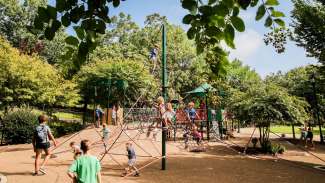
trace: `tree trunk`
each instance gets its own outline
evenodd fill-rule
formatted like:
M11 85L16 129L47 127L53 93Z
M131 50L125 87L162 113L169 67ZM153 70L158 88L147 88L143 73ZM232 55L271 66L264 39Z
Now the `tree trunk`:
M89 102L87 97L86 96L84 100L83 113L83 120L82 120L84 128L86 125L86 117L87 113L88 109L87 111L88 102Z
M294 123L292 123L292 127L293 139L297 138L295 136L295 134Z

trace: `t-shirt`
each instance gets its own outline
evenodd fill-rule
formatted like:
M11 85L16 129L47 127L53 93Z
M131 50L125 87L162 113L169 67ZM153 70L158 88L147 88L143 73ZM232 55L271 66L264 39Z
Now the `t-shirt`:
M95 114L96 112L96 117L100 117L103 113L103 111L102 110L98 108L97 110L96 108Z
M133 147L127 147L128 157L128 159L136 159L136 155Z
M186 110L186 111L188 114L190 118L191 119L195 119L196 115L196 110L193 108L189 109Z
M174 117L175 113L174 111L167 111L163 114L162 118L165 119L169 119L170 120Z
M49 126L48 126L45 124L41 124L37 126L35 130L36 143L45 143L49 142L49 138L48 136L51 132ZM44 132L44 133L40 135L44 135L44 138L40 139L42 138L37 138L38 134L37 136L37 132Z
M97 174L101 169L100 163L98 159L94 156L88 155L83 155L81 156L73 162L69 169L69 172L76 173L78 178L78 183L97 183Z
M106 127L107 128L103 128L102 133L103 131L103 138L108 138L109 133L109 129Z
M162 116L165 112L166 111L165 106L164 104L160 104L159 107L159 114L161 118Z

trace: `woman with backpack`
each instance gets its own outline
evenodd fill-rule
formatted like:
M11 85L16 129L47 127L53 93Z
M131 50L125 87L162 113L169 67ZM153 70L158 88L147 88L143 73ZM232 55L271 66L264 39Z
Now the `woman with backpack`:
M50 140L52 140L55 147L57 143L54 137L51 132L50 128L46 125L46 123L48 119L46 115L40 115L38 118L39 124L35 129L32 142L35 154L35 171L33 175L38 176L36 175L40 175L39 171L44 174L46 174L44 167L51 155L50 146ZM45 152L45 156L44 160L41 165L39 167L39 163L43 149Z

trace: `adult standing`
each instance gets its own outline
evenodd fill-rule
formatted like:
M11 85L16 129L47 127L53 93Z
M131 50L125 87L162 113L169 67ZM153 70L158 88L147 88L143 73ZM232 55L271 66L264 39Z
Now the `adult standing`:
M101 168L99 160L94 156L91 155L89 151L90 147L90 141L88 140L82 140L80 146L80 147L84 154L74 161L72 165L70 167L68 171L68 175L74 182L79 183L101 183L101 171L100 173Z
M101 119L104 114L104 113L98 104L95 111L95 115L96 125L95 123L96 128L99 128Z

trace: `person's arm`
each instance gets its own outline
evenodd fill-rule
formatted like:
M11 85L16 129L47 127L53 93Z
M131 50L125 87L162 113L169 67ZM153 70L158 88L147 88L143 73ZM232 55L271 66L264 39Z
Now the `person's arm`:
M68 173L67 173L70 178L73 179L77 179L76 171L77 169L77 164L76 159L69 168Z
M53 141L54 146L57 146L57 143L52 133L51 132L50 128L48 128L48 133L49 139Z
M101 174L100 170L97 174L97 183L102 183L101 178Z
M36 142L35 135L33 135L32 142L33 147L34 151L35 153L36 151Z
M67 173L70 178L73 179L76 177L74 173L73 172L69 172Z

